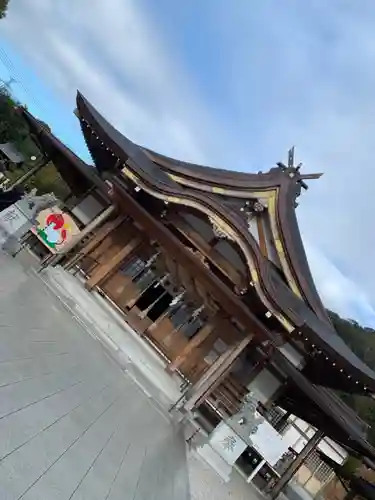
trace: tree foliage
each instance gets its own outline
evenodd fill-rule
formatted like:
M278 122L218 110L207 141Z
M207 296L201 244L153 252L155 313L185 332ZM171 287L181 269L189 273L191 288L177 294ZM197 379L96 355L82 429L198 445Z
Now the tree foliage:
M27 124L18 109L20 105L10 94L6 87L0 87L0 145L9 142L15 144L17 150L21 152L26 159L26 166L31 156L40 156L40 153L36 145L32 139ZM40 122L45 129L50 130L48 125L41 121Z
M29 159L33 156L40 157L40 152L30 136L28 127L24 119L18 109L20 105L10 94L5 87L0 87L0 145L9 142L14 144L19 152L22 153L25 158L25 166L33 166Z
M329 312L333 324L337 332L358 357L374 370L375 370L375 330L371 328L362 326L355 320L341 318L337 313Z
M6 15L8 8L9 0L0 0L0 19L4 18Z
M335 313L329 311L330 316L337 332L357 356L375 371L375 330L371 328L361 326L356 321L348 319L344 319ZM362 419L370 425L368 440L375 447L375 403L374 399L367 397L350 394L341 394L342 399L357 412Z
M21 113L17 111L19 104L9 93L6 88L0 88L0 144L10 142L16 145L18 151L22 153L26 160L22 165L7 172L7 176L12 183L23 175L38 162L42 162L42 156L30 135L28 126ZM63 200L69 193L69 189L61 177L54 165L50 162L44 167L27 182L25 186L26 189L37 188L39 194L54 192L56 196ZM43 122L41 123L45 129L50 130L49 126ZM31 160L32 155L38 158L36 160Z
M0 87L0 143L12 142L17 144L19 147L28 136L27 126L21 115L17 111L18 103L14 100L5 87Z

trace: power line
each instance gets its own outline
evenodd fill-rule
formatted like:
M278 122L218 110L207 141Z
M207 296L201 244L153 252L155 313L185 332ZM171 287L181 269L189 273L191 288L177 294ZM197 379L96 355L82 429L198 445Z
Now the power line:
M12 92L12 84L18 84L29 97L29 98L39 110L40 114L44 114L45 108L41 103L30 90L24 82L24 80L18 72L10 58L7 54L3 47L0 46L0 60L1 62L9 72L10 78L8 81L0 80L0 88L4 87L8 89L11 94Z
M0 60L7 69L10 75L10 79L9 82L4 82L4 86L11 92L11 83L17 83L22 89L29 97L40 111L43 111L43 107L38 99L32 94L23 81L23 78L22 78L9 57L5 51L4 48L0 47Z

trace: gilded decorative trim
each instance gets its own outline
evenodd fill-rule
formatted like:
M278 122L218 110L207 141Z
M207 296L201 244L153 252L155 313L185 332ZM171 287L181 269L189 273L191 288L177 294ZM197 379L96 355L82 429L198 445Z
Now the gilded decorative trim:
M225 192L224 188L216 186L213 186L212 188L212 192L216 194L224 194Z
M168 174L170 177L181 185L195 188L202 191L207 191L226 196L231 196L239 198L262 198L267 200L268 211L271 225L272 234L276 248L284 274L291 289L299 298L302 298L302 294L290 268L289 264L287 260L284 247L280 238L276 217L276 205L278 194L278 188L266 189L265 190L249 192L223 188L224 187L216 186L203 185L174 174Z
M176 182L180 184L184 183L183 182L183 178L178 176L174 174L168 174L169 177Z
M182 186L189 187L202 191L209 192L226 196L231 196L241 198L262 198L267 199L275 189L265 188L264 190L255 192L242 191L224 188L222 186L214 185L214 186L207 184L206 185L192 181L183 177L174 174L168 173L168 176L173 180Z
M239 234L236 232L214 212L196 201L189 200L185 198L165 195L154 190L145 185L140 178L135 175L126 165L122 170L122 173L134 182L146 192L162 200L181 205L195 208L207 215L220 229L228 235L228 237L237 243L244 254L247 262L252 280L264 304L273 314L286 329L288 332L292 332L294 328L286 318L272 307L262 291L259 282L259 276L250 253Z
M269 197L268 202L268 212L271 225L271 229L273 236L275 247L279 257L282 268L286 277L288 283L292 291L300 298L302 298L302 294L296 281L295 280L286 257L285 250L282 241L281 241L276 218L276 206L278 194L278 189L273 194L273 195Z

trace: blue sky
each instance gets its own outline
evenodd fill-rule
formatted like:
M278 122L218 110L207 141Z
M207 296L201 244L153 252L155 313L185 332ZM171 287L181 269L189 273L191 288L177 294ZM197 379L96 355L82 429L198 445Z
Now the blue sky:
M19 99L27 103L32 112L51 125L54 132L84 158L88 157L73 113L75 94L77 87L123 132L136 142L178 158L243 171L267 170L280 160L285 160L288 147L297 146L297 158L308 172L323 171L325 175L318 181L310 181L310 190L301 197L298 216L313 273L325 303L343 315L375 326L375 273L372 259L375 237L372 220L375 179L373 148L375 133L375 36L375 2L368 0L354 2L347 0L264 0L256 2L241 0L156 0L11 0L9 15L0 25L0 76L6 80L12 75L19 81L13 87Z

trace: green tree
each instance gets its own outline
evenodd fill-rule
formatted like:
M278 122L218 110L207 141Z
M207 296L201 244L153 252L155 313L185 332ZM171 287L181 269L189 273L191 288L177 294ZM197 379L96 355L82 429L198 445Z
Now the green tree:
M28 127L22 116L18 111L19 103L13 98L5 87L0 88L0 143L5 143L9 142L14 143L19 151L28 159L32 156L38 156L39 152L35 144L31 139ZM28 162L26 161L26 167Z
M28 136L26 124L23 119L17 111L18 103L13 99L8 91L4 86L0 90L0 143L11 142L20 143Z
M347 344L357 356L361 359L371 368L375 371L375 330L368 327L363 327L353 320L348 319L344 319L335 313L328 311L332 322L338 334Z
M10 0L0 0L0 19L4 18L6 15L8 7L9 1Z
M353 320L344 319L335 313L329 311L332 322L339 336L343 339L356 355L366 363L369 367L375 371L375 330L371 328L362 326ZM375 447L375 402L373 398L344 393L339 395L347 405L353 408L362 419L370 425L367 437L370 443Z
M36 145L30 135L28 126L22 115L17 109L21 106L11 95L4 87L0 89L0 143L13 142L25 158L25 162L21 165L7 172L7 176L12 183L25 174L28 170L41 161L41 155ZM54 192L58 198L64 199L70 194L70 190L52 162L50 162L27 181L24 187L28 190L33 188L37 188L39 194ZM49 126L40 120L41 125L50 132ZM32 161L31 156L35 156L40 159Z

